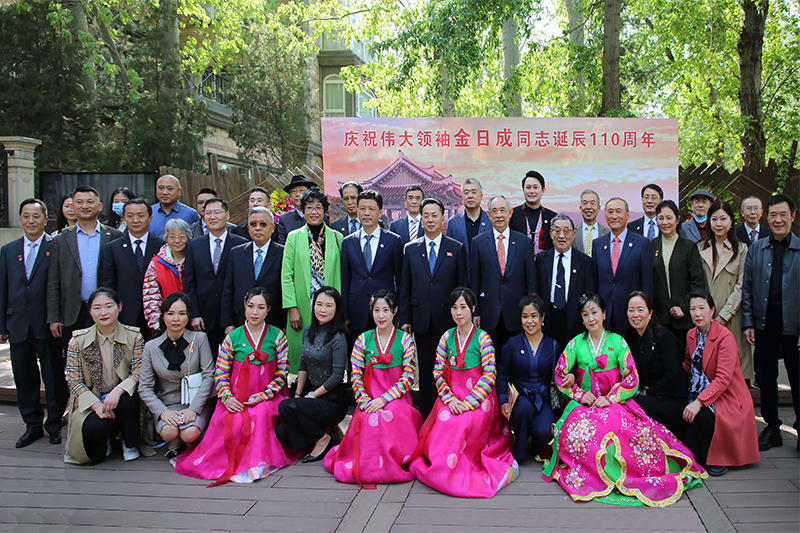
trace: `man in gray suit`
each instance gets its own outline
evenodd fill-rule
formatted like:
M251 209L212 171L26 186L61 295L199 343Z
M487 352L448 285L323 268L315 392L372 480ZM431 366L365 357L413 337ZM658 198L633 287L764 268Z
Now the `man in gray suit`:
M708 211L715 198L713 194L706 189L698 189L691 194L690 199L692 210L692 216L680 225L680 236L686 238L695 242L699 242L706 234L709 230L708 220Z
M599 196L597 192L591 189L586 189L581 194L579 208L583 219L580 225L576 228L573 244L573 248L591 257L592 251L592 244L594 240L610 232L609 228L599 223L597 220L601 205Z
M78 186L73 194L73 206L78 221L74 227L63 231L52 240L50 254L50 265L47 292L47 320L53 337L62 339L62 345L65 351L74 330L87 328L91 323L91 318L85 304L92 292L98 288L104 247L110 242L122 236L122 232L104 225L98 221L98 214L103 207L98 193L92 186Z
M191 239L195 239L207 234L208 230L206 223L203 219L205 202L213 198L217 198L218 196L215 190L208 188L203 188L198 193L196 199L196 209L201 218L200 220L190 225L191 235ZM228 221L227 225L227 229L232 232L238 227Z

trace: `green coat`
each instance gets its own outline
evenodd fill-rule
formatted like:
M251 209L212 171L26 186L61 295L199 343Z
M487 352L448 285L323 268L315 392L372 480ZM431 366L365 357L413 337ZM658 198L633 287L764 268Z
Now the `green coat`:
M303 329L309 325L311 320L311 304L310 300L311 282L310 251L307 226L302 227L289 233L284 248L281 278L283 306L285 310L297 306L302 320L302 327L298 332L292 328L287 312L286 335L289 347L290 373L297 373L301 356ZM324 229L325 233L325 270L324 283L341 291L341 246L343 235L325 225Z

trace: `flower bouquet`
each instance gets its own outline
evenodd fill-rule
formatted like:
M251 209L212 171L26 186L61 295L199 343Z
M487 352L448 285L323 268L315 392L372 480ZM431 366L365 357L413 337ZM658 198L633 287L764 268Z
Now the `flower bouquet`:
M275 223L277 223L278 219L281 215L294 209L291 198L290 198L289 194L282 190L276 189L270 194L270 207L274 215Z

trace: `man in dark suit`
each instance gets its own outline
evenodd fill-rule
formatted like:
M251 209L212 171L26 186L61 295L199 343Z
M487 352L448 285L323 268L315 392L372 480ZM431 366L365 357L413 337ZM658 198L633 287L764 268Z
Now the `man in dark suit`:
M16 443L16 448L25 447L44 435L43 426L49 432L51 444L61 444L61 421L68 399L68 390L64 372L64 361L60 352L60 343L52 335L46 323L47 310L46 304L51 238L44 231L47 220L47 207L41 200L29 198L20 204L20 220L25 236L0 248L0 342L10 342L11 362L20 414L26 425L26 431ZM41 366L41 377L45 385L47 421L40 405L40 379L39 366Z
M425 418L432 409L437 396L436 388L432 372L439 340L444 332L454 326L449 307L449 300L452 290L460 286L467 286L468 280L465 249L461 243L442 234L445 210L441 200L429 198L422 202L422 220L426 235L406 245L404 251L400 296L400 323L403 330L415 334L419 364L419 383L421 412Z
M650 242L644 237L627 229L626 225L630 216L627 202L623 199L614 197L607 202L605 208L605 217L611 232L601 237L594 243L592 256L597 277L598 293L604 300L606 308L606 328L621 335L626 331L627 315L625 300L630 293L636 290L642 291L649 295L653 294L653 263Z
M375 327L369 308L370 296L379 290L385 289L397 294L402 269L403 245L398 236L380 228L378 222L382 213L383 198L377 191L367 190L359 194L357 201L361 229L342 240L341 262L342 268L342 295L344 315L349 327L348 343L352 346L359 335L365 331Z
M358 215L358 197L363 191L362 187L358 182L350 181L345 183L340 187L339 192L346 214L330 224L331 228L339 232L345 237L358 231L361 227Z
M545 334L556 340L562 349L573 338L584 330L582 320L578 310L580 297L586 293L596 293L597 286L593 261L588 255L579 252L572 246L576 233L573 221L566 214L558 214L551 222L551 233L554 244L554 248L540 254L536 258L539 293L547 305L544 327Z
M267 190L261 187L254 187L251 191L248 200L248 209L259 207L270 209L270 195ZM237 226L232 231L229 227L229 231L247 240L251 240L251 236L249 232L248 220Z
M627 226L628 230L643 236L651 240L660 235L660 231L656 219L656 208L662 202L664 194L662 188L656 184L647 184L641 190L641 199L644 216L630 222Z
M424 199L424 193L419 186L413 185L406 188L403 202L407 212L407 215L391 222L388 229L399 236L404 245L413 240L421 237L425 234L420 211L421 205Z
M763 208L761 200L757 197L752 195L743 199L740 206L741 216L744 222L735 228L735 233L739 240L749 245L762 238L770 238L772 234L768 226L759 223L763 214Z
M229 261L230 251L233 247L247 242L243 237L229 233L226 227L229 215L227 202L214 197L205 203L204 219L209 229L209 234L187 243L184 267L184 285L186 293L193 302L191 328L196 331L205 331L208 336L210 349L216 358L219 345L223 339L224 332L220 324L220 315L223 286Z
M52 240L47 293L47 318L52 335L56 338L61 338L64 354L74 331L88 327L91 323L91 318L85 304L92 292L99 286L104 248L112 241L121 237L122 233L99 222L97 217L102 207L98 192L93 188L88 186L78 186L73 194L73 205L78 223L72 228L64 230Z
M446 236L456 239L464 245L467 256L467 262L469 267L472 241L476 236L485 232L491 232L492 222L489 216L481 207L482 197L482 184L475 178L467 178L461 186L462 202L465 208L463 212L457 214L450 218L447 224Z
M699 189L690 194L690 200L692 208L692 216L687 220L681 224L679 232L680 236L696 242L702 240L710 230L708 220L708 211L715 199L714 195L708 189Z
M522 181L522 186L525 202L514 210L510 223L511 229L524 234L531 239L534 244L534 255L553 247L550 232L550 222L557 213L541 205L546 188L544 177L537 171L532 170L527 172Z
M279 328L286 328L286 316L282 306L281 269L284 247L271 239L274 233L274 215L267 207L257 206L250 209L248 213L248 224L252 242L238 245L231 249L229 264L226 271L222 295L220 322L226 334L245 323L244 299L247 292L257 286L266 288L269 294L271 303L267 319L268 323Z
M289 193L294 209L281 215L278 220L276 231L276 239L279 244L285 244L287 235L292 231L301 227L306 224L301 212L298 208L300 204L300 197L309 189L317 185L302 175L294 175L289 183L284 187L284 191Z
M509 223L512 213L511 205L503 195L491 199L488 206L493 229L477 236L472 242L470 277L471 287L477 298L477 303L474 318L475 325L487 331L492 339L497 353L501 352L509 337L522 330L519 311L519 303L522 296L537 292L536 270L532 241L523 234L509 229Z
M151 334L143 314L143 298L142 289L145 272L152 258L166 242L162 239L148 232L152 211L151 207L143 198L134 198L126 203L123 208L123 218L127 226L126 231L122 238L112 242L104 249L101 285L118 291L123 306L119 316L119 321L124 324L139 327L145 341L150 340Z
M215 190L209 188L203 188L197 193L196 200L196 205L195 209L200 216L200 220L190 225L191 235L191 239L197 238L208 232L207 227L202 219L204 206L205 202L210 199L218 196Z

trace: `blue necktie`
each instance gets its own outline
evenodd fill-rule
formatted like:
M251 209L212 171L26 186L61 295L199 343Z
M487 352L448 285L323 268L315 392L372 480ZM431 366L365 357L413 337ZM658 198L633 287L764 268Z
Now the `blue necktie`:
M431 241L430 246L430 250L428 259L431 276L433 274L437 258L435 250L435 242Z
M655 237L655 223L651 220L649 223L648 233L647 236L648 240L653 240Z
M264 262L263 257L263 252L261 249L257 249L256 252L257 256L254 265L254 269L255 279L257 280L259 276Z
M144 255L142 247L143 241L140 239L135 239L134 243L136 247L135 254L135 258L137 262L138 267L141 273L144 273L145 269L144 268Z
M374 236L370 235L365 235L366 240L363 251L364 257L368 271L370 271L372 267L372 255L370 243L370 239Z
M351 220L350 233L351 234L353 234L358 230L357 225L357 221L355 220Z
M554 293L554 303L559 310L563 309L566 303L565 280L565 271L563 263L563 254L559 254L556 279L556 285Z

